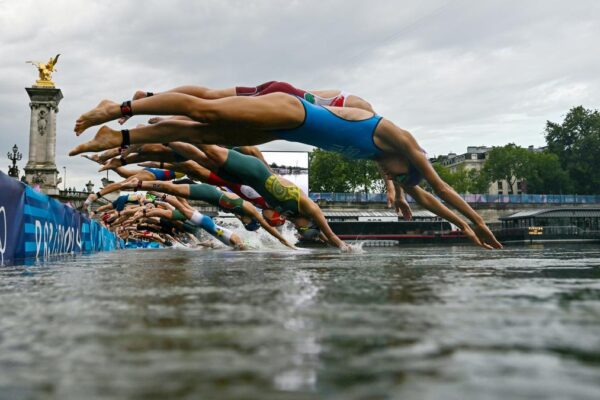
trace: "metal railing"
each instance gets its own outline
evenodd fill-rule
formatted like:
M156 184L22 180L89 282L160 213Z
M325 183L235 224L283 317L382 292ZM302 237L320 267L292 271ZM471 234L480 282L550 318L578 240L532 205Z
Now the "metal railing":
M496 195L487 194L461 194L460 196L468 203L480 203L484 204L497 203L538 204L600 204L600 195L576 195L568 194L560 195L548 194L550 195L538 194ZM385 193L344 193L322 192L313 192L308 195L314 201L340 202L351 203L384 203L388 200ZM409 202L415 202L410 196L406 196Z

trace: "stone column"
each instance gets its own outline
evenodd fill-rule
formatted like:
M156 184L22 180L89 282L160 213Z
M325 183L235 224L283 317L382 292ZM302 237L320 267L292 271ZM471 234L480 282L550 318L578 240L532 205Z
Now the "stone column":
M56 113L58 113L58 105L63 97L61 90L56 88L48 87L38 87L25 88L31 100L30 105L31 109L29 155L29 159L25 169L26 182L31 185L38 184L43 192L50 195L58 195L58 172L55 161L56 137Z

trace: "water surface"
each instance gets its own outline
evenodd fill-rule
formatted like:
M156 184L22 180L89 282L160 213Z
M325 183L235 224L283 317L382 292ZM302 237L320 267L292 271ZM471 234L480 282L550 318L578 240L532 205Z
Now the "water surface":
M341 254L333 250L258 252L163 250L132 250L56 259L37 266L0 267L0 399L338 399L600 399L600 248L596 245L511 247L502 251L487 252L471 247L418 247L366 248L363 254Z

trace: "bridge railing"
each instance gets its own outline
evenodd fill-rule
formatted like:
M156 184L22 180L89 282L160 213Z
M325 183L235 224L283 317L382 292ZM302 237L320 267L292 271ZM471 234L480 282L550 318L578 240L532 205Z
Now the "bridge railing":
M600 195L548 194L527 194L505 195L479 194L461 194L460 196L468 203L480 203L484 204L495 203L536 204L600 204ZM308 195L312 200L317 201L359 203L383 203L387 201L386 193L344 193L322 192L313 192ZM409 202L415 202L410 196L406 196Z

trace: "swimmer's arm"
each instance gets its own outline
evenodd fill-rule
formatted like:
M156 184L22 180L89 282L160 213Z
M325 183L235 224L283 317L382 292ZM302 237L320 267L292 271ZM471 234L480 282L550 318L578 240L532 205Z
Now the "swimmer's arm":
M396 192L394 184L392 180L388 178L388 175L384 171L380 163L376 161L377 168L383 180L386 189L387 201L387 208L391 208L396 198Z
M327 242L333 246L343 249L347 248L348 245L341 240L331 229L327 222L326 218L320 209L312 200L309 204L305 204L302 208L304 213L308 214L312 220L316 223L320 230L325 236L327 240Z
M145 217L162 217L166 218L171 219L172 215L172 211L171 210L167 210L156 208L151 208L153 209L146 210L146 212L144 216L143 211L141 215Z
M395 210L397 214L402 214L403 218L408 221L412 220L412 211L409 204L405 198L404 191L401 185L394 183L395 189L395 197L394 202Z
M292 249L297 249L287 241L279 232L279 231L267 223L266 221L253 205L246 201L244 201L242 206L245 212L253 216L266 231L281 242L284 245Z
M190 207L188 202L184 203L181 201L175 196L171 195L167 195L164 199L164 201L183 213L187 216L189 214L193 213L193 210L191 206Z
M319 234L318 239L324 243L328 243L328 240L326 236L321 232L319 232Z
M126 180L122 180L124 181L109 184L98 192L97 193L102 197L108 194L116 191L121 189L123 184L128 181ZM86 202L90 199L90 203L98 200L100 198L94 193L93 193L88 196L88 200L86 200Z
M159 201L155 201L155 205L158 206L164 207L166 209L172 211L176 209L177 208L167 202Z
M467 237L477 245L489 249L493 248L479 239L467 223L438 200L435 197L418 186L414 186L412 187L407 187L406 190L420 205L439 216L449 221L460 228Z
M502 248L502 246L497 240L484 222L482 217L478 214L458 195L454 189L441 179L435 170L429 162L416 141L407 131L403 138L405 151L409 160L423 175L438 196L457 210L475 224L479 236L485 244L489 245L494 248Z

